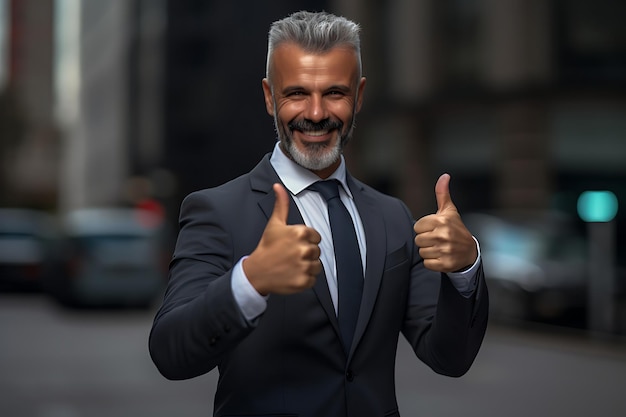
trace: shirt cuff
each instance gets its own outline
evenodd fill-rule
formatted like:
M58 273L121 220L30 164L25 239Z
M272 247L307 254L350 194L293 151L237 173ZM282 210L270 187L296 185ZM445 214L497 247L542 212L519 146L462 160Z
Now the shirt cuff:
M476 260L472 266L465 271L448 273L446 274L456 289L464 296L469 297L475 289L477 284L477 272L478 272L481 260L481 252L478 240L473 235L472 237L476 243L477 251L478 255Z
M267 300L269 296L263 296L256 291L246 276L242 266L243 262L247 257L242 257L237 263L233 269L231 279L231 288L236 302L245 318L250 322L254 320L264 312L267 306Z

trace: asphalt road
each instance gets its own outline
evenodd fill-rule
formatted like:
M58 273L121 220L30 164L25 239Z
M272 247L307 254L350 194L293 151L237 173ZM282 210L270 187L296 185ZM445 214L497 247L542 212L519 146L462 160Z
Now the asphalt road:
M193 380L172 382L162 378L151 363L147 350L147 339L153 311L77 311L60 308L42 295L0 295L0 417L190 417L211 415L211 403L217 377L215 372ZM397 387L400 409L403 416L447 417L452 416L474 417L503 416L626 417L626 342L593 340L584 334L549 328L524 330L491 326L482 349L472 369L463 378L453 379L436 375L415 359L405 342L400 343L397 367Z

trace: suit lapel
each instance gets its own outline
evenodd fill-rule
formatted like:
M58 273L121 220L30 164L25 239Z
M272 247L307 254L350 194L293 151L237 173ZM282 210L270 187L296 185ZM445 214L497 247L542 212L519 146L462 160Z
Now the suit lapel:
M360 184L354 180L348 174L348 184L353 195L355 204L358 210L364 229L367 248L366 259L365 279L361 305L353 342L350 354L354 351L360 340L366 328L372 313L380 286L382 278L385 258L386 236L383 217L378 208L372 195L367 193Z
M274 183L278 182L282 183L270 163L268 154L252 171L250 178L252 191L262 192L258 204L268 220L270 218L274 208L275 200L275 196L272 187ZM328 287L327 280L323 270L317 277L313 289L319 301L326 313L338 337L340 336L337 318ZM291 225L296 224L304 224L304 221L290 193L290 205L287 222Z

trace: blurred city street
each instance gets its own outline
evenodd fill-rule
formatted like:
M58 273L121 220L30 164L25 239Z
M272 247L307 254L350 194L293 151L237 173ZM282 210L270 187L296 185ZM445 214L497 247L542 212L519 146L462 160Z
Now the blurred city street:
M170 382L161 377L150 361L147 349L147 340L153 310L74 310L61 308L41 294L0 294L0 415L8 417L152 417L171 416L186 417L211 415L213 394L217 377L216 371L194 380ZM470 373L458 380L435 375L415 359L404 341L400 343L397 367L397 388L400 411L403 416L462 416L466 417L507 416L566 416L571 417L595 415L605 417L626 416L626 397L622 394L626 381L626 342L593 340L586 334L549 327L521 329L491 325L482 349Z

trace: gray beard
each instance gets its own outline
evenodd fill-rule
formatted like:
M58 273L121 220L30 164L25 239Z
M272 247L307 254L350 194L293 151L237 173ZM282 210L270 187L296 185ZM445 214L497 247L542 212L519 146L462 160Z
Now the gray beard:
M329 167L338 161L342 153L342 140L337 141L331 148L325 144L307 144L304 152L296 147L290 136L279 134L279 139L285 151L294 162L307 169L314 171L319 171Z

